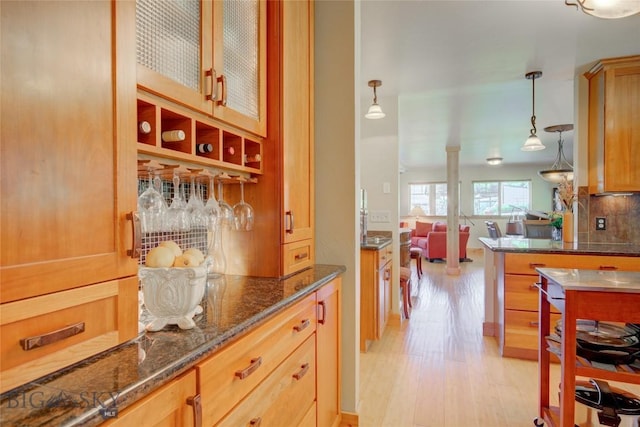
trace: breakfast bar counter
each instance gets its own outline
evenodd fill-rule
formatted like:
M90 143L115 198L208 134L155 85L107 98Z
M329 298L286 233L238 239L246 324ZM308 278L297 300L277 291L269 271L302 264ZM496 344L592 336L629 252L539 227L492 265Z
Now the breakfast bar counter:
M160 331L143 333L135 339L62 370L9 391L0 395L0 425L23 426L46 425L64 426L79 425L96 425L177 377L224 346L246 335L273 316L319 289L345 272L345 266L327 265L317 265L284 279L225 275L208 281L207 294L202 304L203 314L195 316L196 327L184 331L175 326L168 326Z

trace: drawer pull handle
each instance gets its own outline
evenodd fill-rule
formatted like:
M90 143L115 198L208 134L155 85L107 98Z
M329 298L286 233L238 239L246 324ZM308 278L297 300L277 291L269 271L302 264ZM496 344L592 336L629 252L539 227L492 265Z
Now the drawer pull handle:
M296 332L300 332L305 329L310 325L310 321L309 319L305 319L299 324L294 326L293 328Z
M297 373L293 374L293 378L297 380L299 380L306 375L306 374L309 369L309 365L310 364L306 363L302 365L301 364L301 369Z
M295 258L296 262L297 261L304 259L308 257L308 253L306 252L303 253L299 254L296 254L294 258Z
M138 212L130 212L126 214L126 219L131 221L132 227L132 245L131 249L127 250L127 255L134 259L139 259L142 251L142 238L140 217Z
M319 324L320 324L324 325L326 321L326 305L325 301L321 301L318 303L322 310L322 315L318 317L320 318L318 320Z
M601 265L600 267L599 265L599 270L618 270L618 267L609 265Z
M256 417L256 418L251 419L249 425L253 427L259 427L261 424L261 417Z
M44 334L19 340L22 348L26 351L45 346L82 333L85 329L85 322L81 322Z
M193 406L194 427L202 427L202 411L201 398L200 393L192 397L188 397L186 401L187 405Z
M542 263L529 263L529 267L532 269L534 269L538 267L540 267L542 268L546 266L546 264Z
M249 366L241 370L239 370L235 372L235 376L242 380L246 378L250 375L257 370L257 368L261 366L262 362L262 357L259 357L251 359L250 364Z
M539 326L539 322L537 321L530 321L529 324L529 326L533 327L537 327Z

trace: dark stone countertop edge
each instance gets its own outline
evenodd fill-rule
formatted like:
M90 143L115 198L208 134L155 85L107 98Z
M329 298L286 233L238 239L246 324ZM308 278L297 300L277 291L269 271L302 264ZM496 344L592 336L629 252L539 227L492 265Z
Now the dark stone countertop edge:
M488 249L494 252L525 253L575 254L590 255L615 256L623 256L640 257L640 245L632 244L583 243L568 243L543 239L511 238L507 237L503 237L495 239L486 237L481 237L477 239Z
M117 408L120 412L172 380L215 353L221 348L249 333L274 315L307 296L346 271L346 267L339 265L316 265L310 269L320 268L323 274L313 282L253 315L234 325L220 334L145 375L138 380L117 391ZM75 371L91 369L91 364L98 364L103 358L118 357L117 353L126 351L133 347L137 348L147 337L147 333L141 333L136 338L53 373L1 394L0 399L2 403L0 414L0 425L32 426L28 418L4 420L5 402L14 396L47 387L48 383L67 375L73 375ZM72 414L50 410L51 418L44 422L42 413L37 414L37 425L78 426L91 426L100 424L106 420L100 412L102 406L86 407L79 411L75 410ZM245 278L249 282L253 280L283 282L309 271L308 269L284 278ZM171 334L178 338L168 338L177 340L181 339L180 332ZM106 406L112 402L107 398L101 402ZM160 333L151 333L151 337Z
M361 243L360 248L364 250L369 250L376 251L384 248L392 243L392 239L379 239L381 240L377 243L376 243L372 241L368 241L367 243Z

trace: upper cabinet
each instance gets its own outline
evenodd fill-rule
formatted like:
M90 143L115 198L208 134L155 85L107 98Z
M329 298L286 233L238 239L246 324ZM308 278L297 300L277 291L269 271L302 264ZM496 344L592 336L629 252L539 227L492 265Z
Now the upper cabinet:
M589 81L589 192L593 194L619 192L640 192L640 56L625 57L600 60L585 76Z
M83 359L134 337L137 333L137 261L126 254L133 244L132 226L127 214L136 209L135 74L134 46L128 41L133 37L135 9L133 3L110 1L68 2L23 2L1 2L2 74L0 159L1 187L1 278L0 297L1 377L0 391L4 391Z
M159 2L151 0L136 0L136 49L138 86L144 90L223 121L231 125L260 136L266 135L266 4L265 0L237 1L207 1Z

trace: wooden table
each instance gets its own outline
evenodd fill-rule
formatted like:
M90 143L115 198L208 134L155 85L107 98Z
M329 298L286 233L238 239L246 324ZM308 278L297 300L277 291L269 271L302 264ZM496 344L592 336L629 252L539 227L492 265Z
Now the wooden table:
M539 292L540 311L539 316L539 403L538 414L540 418L534 421L534 425L542 425L541 420L552 426L573 427L575 414L575 388L576 376L640 384L640 371L626 366L617 366L615 372L592 367L589 362L576 358L576 319L585 319L614 322L640 323L640 272L537 268L540 275ZM547 348L546 336L551 332L550 311L551 304L562 312L561 361L561 378L559 407L550 407L550 386L556 391L555 385L550 384L550 354Z

